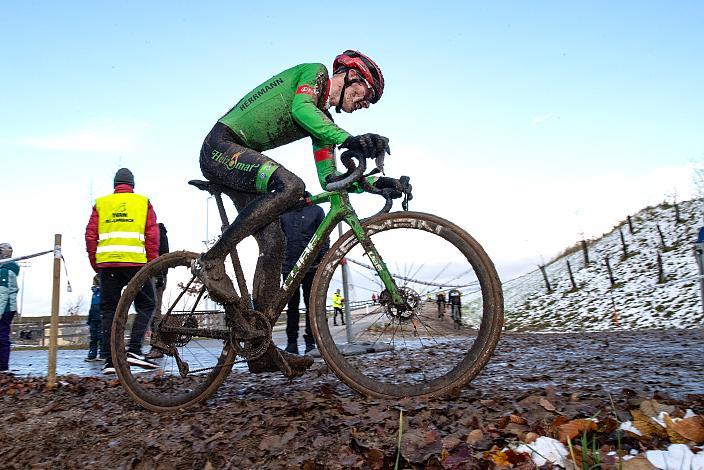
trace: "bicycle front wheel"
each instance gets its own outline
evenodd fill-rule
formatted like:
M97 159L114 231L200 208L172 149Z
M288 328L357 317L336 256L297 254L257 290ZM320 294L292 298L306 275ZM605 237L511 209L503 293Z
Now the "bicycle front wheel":
M222 307L208 298L207 291L190 272L190 263L197 257L196 253L180 251L163 255L147 264L130 280L121 297L116 310L111 335L112 357L119 379L129 396L145 408L156 411L167 411L188 408L210 397L222 383L232 368L236 355L228 338L229 333L225 325L225 313ZM159 370L147 371L135 367L129 363L125 350L125 338L131 318L129 314L130 307L140 294L144 285L151 282L156 276L165 276L165 286L160 310L155 313L151 324L152 332L149 343L163 356L155 360L159 366Z
M368 396L383 398L397 398L415 396L439 396L454 393L478 374L489 360L499 339L503 323L503 298L501 284L493 264L478 242L457 225L434 215L414 212L397 212L373 217L363 223L366 232L387 267L406 304L405 308L394 306L368 257L364 248L351 231L342 236L331 248L321 262L312 286L312 325L321 355L339 378L354 389ZM334 326L328 323L329 306L333 293L342 286L342 269L348 269L349 309L347 326ZM459 329L450 316L442 314L443 306L436 301L438 292L446 294L451 288L462 292L463 319ZM359 301L371 298L372 293L380 293L380 304ZM348 335L352 337L352 344L345 342Z

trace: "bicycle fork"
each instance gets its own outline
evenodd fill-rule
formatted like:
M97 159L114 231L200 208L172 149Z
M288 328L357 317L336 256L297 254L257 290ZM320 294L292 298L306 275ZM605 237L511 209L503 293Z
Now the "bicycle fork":
M387 292L389 294L394 305L398 306L402 306L405 302L400 294L397 286L387 267L370 238L361 224L356 214L352 213L344 218L345 222L350 226L356 238L364 249L365 252L375 269Z

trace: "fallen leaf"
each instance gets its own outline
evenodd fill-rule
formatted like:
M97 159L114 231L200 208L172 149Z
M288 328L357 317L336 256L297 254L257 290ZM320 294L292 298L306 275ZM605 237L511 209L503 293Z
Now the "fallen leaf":
M509 418L510 422L515 424L526 425L528 424L527 420L521 416L520 415L512 414Z
M543 398L539 399L539 403L542 407L548 411L556 412L556 408L547 400Z
M645 400L641 402L639 408L642 413L649 417L656 417L663 411L667 412L668 414L672 414L676 408L674 406L662 404L653 399L649 400Z
M510 463L508 455L503 451L495 451L497 452L492 452L489 456L490 460L494 462L496 465L501 466L508 466Z
M675 430L673 421L667 413L663 414L663 419L666 425L666 429L667 435L670 441L674 444L690 444L690 440L683 436Z
M467 444L472 445L476 444L479 441L484 438L484 436L483 432L479 429L473 429L468 435L466 439Z
M564 443L581 435L585 432L595 431L597 427L595 421L588 419L575 419L564 424L558 427L559 440Z
M443 448L446 449L451 450L458 446L462 441L458 437L454 436L446 436L446 437L442 439L443 444Z
M640 410L635 409L630 411L633 418L633 426L641 433L641 437L647 439L654 437L660 437L664 438L667 437L666 431L649 417Z
M369 467L376 470L383 468L384 464L384 453L380 450L375 448L371 448L366 454L366 462Z
M498 406L497 402L491 399L487 399L489 400L480 400L480 404L487 408L494 410L498 410Z
M622 460L619 467L623 470L657 470L657 467L653 466L645 456L640 455L628 460Z
M685 438L698 444L704 443L704 416L697 415L687 418L685 418L674 423L673 428L676 432Z
M517 424L513 423L509 423L504 430L504 432L515 435L520 438L527 432L531 429L526 425Z

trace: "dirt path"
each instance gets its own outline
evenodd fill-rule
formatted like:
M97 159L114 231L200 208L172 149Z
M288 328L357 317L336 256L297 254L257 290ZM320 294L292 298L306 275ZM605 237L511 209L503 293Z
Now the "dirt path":
M371 400L358 396L317 363L309 374L292 382L272 373L258 376L234 372L217 394L206 405L180 413L156 414L143 410L128 400L118 383L97 378L67 378L55 392L43 391L44 379L16 379L0 376L0 393L3 412L0 418L0 460L5 468L205 468L394 468L400 411L405 411L400 462L404 468L497 468L497 451L511 442L526 438L526 432L555 436L558 420L593 416L631 419L628 411L649 397L674 406L682 414L687 407L704 414L704 330L557 334L505 334L494 358L479 377L458 396L447 399L390 401ZM626 450L667 446L667 441L638 442L620 435L620 447ZM598 435L600 445L615 447L613 429ZM536 468L524 461L517 461L513 468ZM508 424L511 414L521 423L519 429Z

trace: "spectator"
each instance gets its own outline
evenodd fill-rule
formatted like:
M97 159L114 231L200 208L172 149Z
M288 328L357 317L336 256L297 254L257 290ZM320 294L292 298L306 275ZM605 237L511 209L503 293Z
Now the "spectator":
M286 249L284 261L282 267L282 275L285 280L322 221L325 215L323 209L317 205L313 205L289 211L280 216L281 226L286 238ZM305 308L306 306L306 324L304 336L306 354L316 347L310 324L309 311L311 288L315 273L320 261L329 248L329 239L327 239L302 280L301 285L293 294L287 306L287 346L285 350L290 353L298 354L298 339L300 316L299 306L300 302L300 291L302 286ZM310 193L306 192L304 197L311 197Z
M339 314L341 319L342 325L345 325L344 315L342 310L343 300L344 300L340 293L340 289L338 288L332 297L332 304L334 312L334 325L337 326L337 315Z
M371 301L372 299L373 304L376 304L378 301L378 297L376 293L373 293L372 296Z
M115 373L110 346L110 335L115 312L122 290L143 265L157 257L159 244L159 231L154 210L147 197L134 193L134 176L130 170L123 168L115 173L113 193L97 199L88 223L85 236L88 255L92 267L99 274L101 291L100 309L102 317L103 340L106 345L106 361L102 371L106 374ZM149 369L159 368L157 364L142 355L141 349L144 336L155 307L155 295L153 283L146 283L135 299L135 307L137 314L132 327L127 352L127 362L132 365Z
M106 354L104 345L102 339L102 320L100 312L100 292L99 275L96 274L93 279L93 284L91 288L93 292L87 322L89 326L90 336L89 349L87 357L85 359L86 362L98 361L104 359ZM100 357L97 356L100 351Z
M436 297L437 301L438 311L438 318L442 318L444 315L446 305L445 296L443 292L438 292Z
M150 326L152 333L154 330L154 324L157 317L161 310L163 295L166 285L167 273L163 272L162 274L155 277L154 282L156 298L154 312ZM159 231L159 245L158 254L161 256L169 252L169 246L167 234L167 231L163 223L158 223ZM149 352L144 356L150 359L157 359L164 356L164 352L159 349L152 346Z
M17 312L17 295L18 289L17 282L17 278L20 268L16 262L13 261L0 264L0 372L8 371L9 369L11 323ZM0 243L0 260L11 258L13 251L12 246L8 243Z

